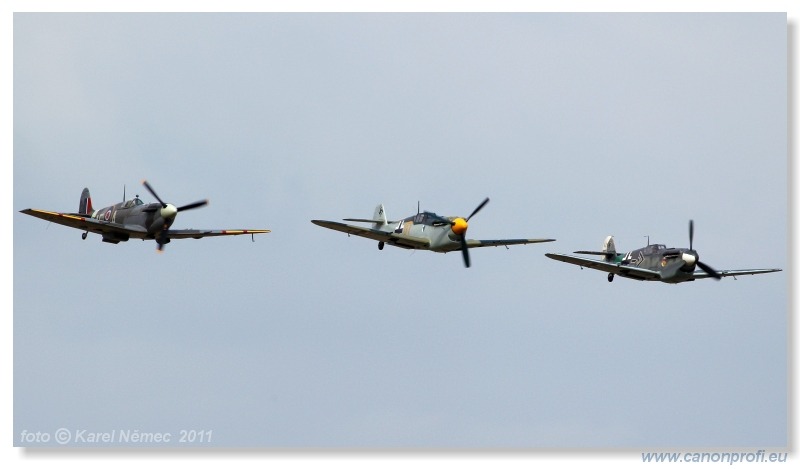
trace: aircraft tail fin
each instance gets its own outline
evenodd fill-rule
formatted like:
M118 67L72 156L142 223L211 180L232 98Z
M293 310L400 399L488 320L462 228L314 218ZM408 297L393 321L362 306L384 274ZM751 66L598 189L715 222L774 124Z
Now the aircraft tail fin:
M606 260L610 260L617 254L616 250L613 236L609 234L605 239L603 243L603 251L605 254Z
M609 235L605 239L603 243L602 251L575 251L575 253L580 254L596 255L603 256L606 261L611 261L616 258L617 254L614 241L613 236Z
M346 218L342 220L347 221L351 221L369 223L373 223L373 229L379 229L381 226L395 222L388 221L383 204L379 204L375 209L374 215L371 219L355 218Z
M383 204L378 204L375 209L375 211L373 217L374 220L382 220L382 223L385 224L388 222L384 206Z
M81 195L79 206L78 213L92 215L93 211L92 203L89 188L84 188Z
M375 229L381 228L379 227L388 223L388 221L383 203L382 204L378 204L375 209L373 216L373 220L375 220L375 223L373 227Z

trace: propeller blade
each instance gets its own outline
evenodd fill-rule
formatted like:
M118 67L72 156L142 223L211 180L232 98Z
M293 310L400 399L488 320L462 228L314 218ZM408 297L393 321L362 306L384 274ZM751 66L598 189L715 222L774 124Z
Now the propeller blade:
M476 214L488 203L490 199L488 197L466 218L466 221L468 221Z
M141 181L145 187L151 194L156 199L161 203L163 208L167 208L167 205L156 193L146 180Z
M689 232L690 250L693 250L693 243L694 227L693 220L690 220L689 225Z
M156 238L157 246L157 252L162 253L164 249L166 242L168 242L167 233L168 229L165 224L164 230L159 234L160 235Z
M176 208L178 212L179 212L196 208L204 206L208 204L208 200L201 200L203 201L199 201Z
M470 259L468 246L466 240L466 236L462 234L461 239L461 249L464 262L466 268L470 268Z
M461 225L458 225L463 228L463 232L461 232L461 249L465 267L469 268L471 264L470 261L469 250L466 236L467 222L488 204L490 199L487 197L480 203L466 219L458 219L449 221L450 225L456 227L456 220L460 220Z
M698 260L696 264L705 272L711 277L715 279L715 280L719 280L722 278L713 268L702 262Z

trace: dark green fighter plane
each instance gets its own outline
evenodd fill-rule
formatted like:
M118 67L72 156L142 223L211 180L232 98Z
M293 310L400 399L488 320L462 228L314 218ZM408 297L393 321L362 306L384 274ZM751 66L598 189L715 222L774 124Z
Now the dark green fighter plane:
M151 239L157 241L158 251L162 251L164 246L173 239L199 239L203 237L269 233L271 230L259 229L212 230L188 229L170 229L179 211L180 212L205 206L209 201L204 200L181 206L165 203L147 182L143 181L145 187L159 203L145 204L139 197L97 210L93 209L89 189L85 188L82 193L77 213L64 213L33 209L20 210L25 214L84 231L81 238L86 239L88 232L100 234L103 242L117 244L122 241L127 241L131 238L146 240Z
M761 274L781 271L781 269L716 270L700 261L700 256L693 248L694 223L690 219L689 226L689 248L668 248L662 244L650 244L645 247L631 251L626 254L618 253L615 248L613 237L609 236L605 239L602 251L575 251L575 254L600 255L600 260L564 254L549 253L544 255L552 259L589 268L608 272L608 282L613 281L615 275L642 281L659 281L673 284L705 278L713 278L719 281L722 277Z

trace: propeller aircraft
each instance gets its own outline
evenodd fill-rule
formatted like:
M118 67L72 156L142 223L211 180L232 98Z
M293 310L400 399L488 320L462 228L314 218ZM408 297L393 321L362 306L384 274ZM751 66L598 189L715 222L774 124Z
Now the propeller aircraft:
M693 247L694 224L690 219L689 226L689 248L668 248L662 244L649 244L645 247L623 254L616 251L613 236L606 237L601 251L575 251L575 254L600 255L603 260L596 260L573 255L549 253L544 254L551 259L607 272L609 282L613 281L615 275L642 281L658 281L674 284L706 278L713 278L719 281L722 277L761 274L781 271L781 269L716 270L700 260L700 256Z
M131 238L156 240L158 252L173 239L200 238L212 236L224 236L248 234L252 235L271 232L268 230L261 229L249 230L218 230L170 229L178 213L207 205L209 200L203 200L181 206L177 206L163 201L147 181L142 181L143 185L158 202L146 204L137 195L134 199L126 200L123 194L123 202L97 210L93 209L90 193L87 187L82 192L77 213L64 213L33 209L20 210L22 213L66 226L83 230L82 239L86 239L89 232L100 234L103 242L117 244L122 241L127 241Z
M371 223L371 228L331 221L319 220L311 220L314 224L330 229L378 241L378 249L382 250L386 244L406 249L435 251L443 253L461 250L465 267L470 267L469 248L515 245L556 241L553 239L521 239L475 240L466 237L470 219L475 215L490 201L488 197L467 217L444 217L431 212L418 210L416 215L393 221L388 220L383 204L377 205L372 219L347 218L343 221Z

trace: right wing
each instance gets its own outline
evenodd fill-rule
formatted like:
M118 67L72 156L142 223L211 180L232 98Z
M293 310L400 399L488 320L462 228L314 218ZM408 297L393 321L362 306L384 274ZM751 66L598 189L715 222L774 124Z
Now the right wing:
M88 231L102 235L110 234L120 234L135 238L143 238L147 235L147 231L143 228L135 225L126 225L94 219L87 215L54 212L36 209L24 209L19 212L51 222L85 231Z
M331 221L319 220L311 220L312 223L330 229L383 242L400 247L408 249L430 249L430 242L428 239L405 235L400 233L389 232Z
M640 280L661 280L661 276L659 272L632 266L581 257L563 254L559 254L547 253L546 256L552 259L589 268Z

